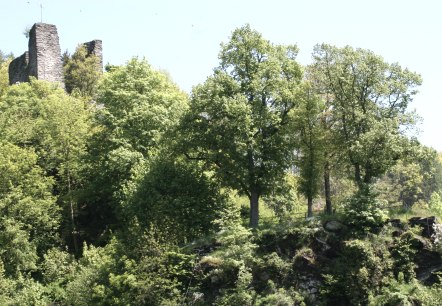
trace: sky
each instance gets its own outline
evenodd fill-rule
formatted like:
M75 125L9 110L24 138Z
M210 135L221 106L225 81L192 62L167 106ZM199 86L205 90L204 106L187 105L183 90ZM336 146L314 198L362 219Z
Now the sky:
M341 47L349 45L355 48L370 49L390 63L397 62L403 67L421 74L423 81L418 94L410 105L410 110L415 110L422 120L418 127L418 139L424 144L442 152L442 99L438 89L442 86L442 0L333 0L274 0L270 1L256 0L123 0L0 0L0 50L19 56L27 50L27 40L22 32L38 21L57 25L62 53L66 50L72 53L78 44L95 39L102 39L104 63L122 65L135 56L146 59L153 67L167 71L174 81L186 92L190 92L193 86L205 81L219 62L218 57L221 42L227 42L233 30L248 23L274 44L297 44L300 50L298 57L299 62L304 65L311 63L311 54L315 44L326 43Z

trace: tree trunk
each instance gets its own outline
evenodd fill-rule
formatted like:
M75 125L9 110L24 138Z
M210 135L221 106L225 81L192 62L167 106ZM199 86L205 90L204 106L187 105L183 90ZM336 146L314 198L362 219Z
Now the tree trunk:
M333 213L332 208L331 194L330 181L330 166L328 161L326 161L324 167L324 181L325 199L326 205L325 210L326 214L330 215Z
M362 182L360 166L359 164L354 164L355 172L355 181L357 184L359 188L360 190L363 184L362 183Z
M253 190L251 191L250 202L250 227L253 228L257 228L259 223L259 192L255 191L257 190Z
M367 184L371 183L372 177L372 173L371 168L372 168L370 164L368 164L367 166L366 164L364 178L363 182L366 184Z
M307 198L308 202L308 210L307 217L312 217L313 215L313 209L312 211L313 203L313 197L310 195L309 194Z
M71 180L69 167L68 166L67 173L68 193L69 199L70 213L72 232L72 236L75 254L79 254L79 250L77 234L77 230L76 226L75 219L74 205L71 192Z

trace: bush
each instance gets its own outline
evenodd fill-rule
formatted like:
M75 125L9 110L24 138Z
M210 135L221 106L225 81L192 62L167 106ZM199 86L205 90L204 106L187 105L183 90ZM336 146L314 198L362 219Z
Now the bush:
M370 297L377 294L384 284L385 278L391 275L392 261L385 242L383 239L370 235L368 240L351 240L344 243L341 256L337 257L331 264L327 274L324 275L324 287L322 291L325 299L332 302L345 301L352 305L366 305Z
M344 208L344 221L356 232L361 232L363 233L370 232L382 226L388 217L382 209L382 204L376 197L376 195L373 191L371 186L367 185L361 188L355 195L346 201Z
M415 268L414 260L417 252L412 243L416 240L415 235L412 231L408 231L404 233L396 240L394 245L391 250L391 254L394 259L394 271L395 275L401 274L403 278L407 281L411 281L415 276L414 268Z
M431 195L431 197L429 203L429 207L431 211L435 214L439 216L442 216L442 200L440 196L437 192L433 192Z

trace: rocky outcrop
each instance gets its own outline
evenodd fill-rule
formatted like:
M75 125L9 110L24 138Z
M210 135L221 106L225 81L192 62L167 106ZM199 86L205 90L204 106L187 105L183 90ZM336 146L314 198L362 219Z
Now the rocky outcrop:
M334 232L334 233L342 231L345 227L342 223L336 220L331 220L324 223L324 229L329 232Z
M426 237L427 238L431 238L434 233L434 229L433 225L438 222L437 221L436 217L432 216L430 217L416 217L410 218L408 222L410 226L420 226L422 229L422 236Z
M418 251L416 255L415 261L416 265L416 278L427 285L431 285L439 281L435 273L442 271L442 261L441 254L438 253L426 248L425 248Z

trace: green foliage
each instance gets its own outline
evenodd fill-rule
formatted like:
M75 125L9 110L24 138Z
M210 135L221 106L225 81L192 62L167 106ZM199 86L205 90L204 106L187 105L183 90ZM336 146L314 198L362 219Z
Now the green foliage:
M442 216L442 200L440 195L438 194L440 193L433 192L430 198L429 205L430 210L435 214L439 216Z
M7 89L9 85L9 65L12 60L12 56L5 56L0 50L0 98Z
M120 147L124 147L130 150L139 152L145 156L151 148L158 146L162 135L173 127L178 121L187 106L187 96L162 73L156 71L144 60L134 58L124 66L114 68L104 76L98 90L97 104L104 106L97 114L97 121L104 126L103 135L108 139L105 143L113 149Z
M75 260L74 256L57 248L51 248L43 256L43 261L39 267L42 278L42 282L45 286L45 291L50 300L54 303L64 303L67 299L66 287L68 283L73 281L76 276L75 272L79 269L78 263Z
M252 276L251 271L243 266L239 266L238 272L234 289L226 289L221 292L220 296L218 296L213 305L222 305L226 306L231 305L253 305L254 296L255 294L254 290L250 288L252 280Z
M42 169L37 164L37 155L29 149L23 149L6 142L0 143L0 210L1 214L0 223L0 242L1 248L0 257L7 275L16 275L21 272L36 270L37 256L50 246L56 243L60 217L59 210L51 193L54 181L44 176Z
M414 121L413 114L407 113L407 107L417 92L415 88L421 84L421 76L401 67L397 64L388 64L379 56L368 50L360 49L354 49L348 46L343 48L323 44L316 46L313 55L312 76L317 92L327 96L332 107L332 120L334 124L334 130L343 145L342 149L354 170L354 178L357 184L371 183L373 179L385 173L404 153L406 146L406 137L402 134L406 127L412 125Z
M91 130L90 112L82 100L71 97L55 85L48 82L33 79L30 83L24 83L10 87L0 102L0 137L9 141L19 146L31 148L36 151L38 164L42 167L46 174L52 176L55 180L54 188L58 196L58 203L63 207L65 218L63 224L63 236L72 241L76 251L79 252L76 237L76 216L78 212L77 202L73 193L81 187L82 180L81 173L84 167L82 160L86 153L86 143Z
M367 185L362 188L344 204L344 211L343 213L346 224L350 226L354 231L363 233L374 230L381 227L385 221L387 217L382 207L383 207L382 203L378 200L376 195L370 185Z
M414 232L408 231L404 233L396 240L394 245L391 250L391 254L395 261L393 271L397 277L400 273L403 280L408 281L412 280L415 276L414 268L415 268L414 260L417 252L416 247L412 244L416 238Z
M156 230L151 230L151 232L134 238L131 244L135 243L136 249L128 250L127 245L115 239L103 248L85 247L83 251L83 256L79 261L73 277L66 287L66 304L73 305L177 305L180 301L184 284L190 278L191 265L193 257L179 252L178 248L157 241L153 234Z
M353 305L366 305L370 297L376 294L384 284L385 280L390 274L392 263L386 244L381 238L377 238L373 236L371 239L363 240L352 240L344 242L342 253L339 257L334 260L329 269L329 273L324 275L324 283L323 294L327 301L345 301Z
M265 203L265 207L267 207L271 209L279 220L281 222L290 218L293 212L302 209L298 194L297 195L298 184L299 186L298 178L294 175L286 172L286 175L276 182L274 187L268 194L263 197ZM261 215L263 214L263 210L261 210Z
M420 289L419 283L413 279L413 282L404 282L403 278L398 281L394 279L390 279L388 285L382 289L380 294L372 298L371 296L370 305L401 305L408 306L415 305L420 302L417 296L420 292L415 289Z
M77 95L91 99L94 98L96 93L98 82L102 74L100 60L100 58L93 54L88 55L86 45L79 45L74 53L71 57L67 56L64 63L64 79L66 90L68 93Z
M190 108L183 120L180 128L183 134L182 148L190 159L204 160L212 166L217 176L224 185L238 190L249 197L251 205L250 224L254 227L258 226L259 208L259 198L269 193L275 182L282 177L291 160L293 149L292 134L288 127L289 114L296 104L295 94L302 75L301 68L295 60L297 52L296 46L273 45L247 25L234 30L228 43L222 44L219 56L220 64L213 75L202 84L194 87L192 94Z
M276 288L272 281L269 281L269 288L262 294L256 299L256 305L262 305L289 306L295 305L298 306L305 306L304 299L301 295L292 288L288 289L282 288Z
M398 202L402 204L404 208L411 209L415 203L430 202L434 194L440 192L441 186L441 164L436 151L431 148L423 146L415 141L410 141L408 147L408 154L389 170L385 176L381 178L377 184L378 188L381 192L383 197L389 202L393 204Z
M297 165L300 169L300 175L299 190L308 200L308 209L309 217L312 217L312 211L313 199L318 195L321 179L321 175L324 168L325 143L324 142L324 126L321 121L321 116L325 106L322 100L314 93L310 84L305 84L301 90L298 98L300 104L294 112L293 126L293 130L298 133L298 145L300 152L299 157L297 161Z
M442 304L442 289L440 284L436 284L431 287L426 287L421 284L415 279L406 282L400 276L398 280L392 279L388 280L387 286L383 287L380 293L376 296L371 297L370 300L369 305L405 305L409 306L416 305L421 305L436 306Z
M89 181L81 196L84 207L84 213L80 221L88 230L87 241L96 241L103 232L107 232L109 228L117 228L122 226L123 218L119 217L117 212L120 202L124 200L124 188L143 166L148 158L154 155L160 147L173 140L175 136L169 133L176 125L180 117L187 106L187 96L163 74L153 69L146 61L133 58L124 66L114 67L104 75L100 83L97 94L97 109L95 113L95 124L96 132L89 144L89 155L86 161L87 168L82 175Z
M217 222L221 230L215 236L216 241L219 246L210 256L203 257L199 264L203 274L199 277L203 287L212 288L220 292L214 296L214 304L219 305L251 305L255 292L252 287L252 267L255 260L255 252L256 246L251 240L252 234L250 230L242 226L238 209L234 207L223 211L222 218Z
M66 95L64 91L47 82L32 80L30 84L24 83L19 85L11 86L0 104L0 134L2 138L21 146L32 147L37 154L39 164L47 173L55 176L57 180L57 189L65 194L69 191L69 183L72 188L80 183L79 173L83 166L81 161L85 154L86 148L86 141L90 132L90 119L89 110L85 108L84 102Z
M140 171L129 186L127 192L127 200L123 201L120 213L127 221L136 218L142 227L148 228L153 225L167 236L167 240L179 242L190 241L209 234L214 231L213 221L219 218L222 210L226 207L226 197L221 194L219 187L210 175L198 164L163 154L151 161L144 171Z
M252 241L252 233L250 229L248 229L241 225L241 222L238 209L234 207L227 207L222 212L221 218L216 222L220 229L216 236L216 240L221 246L213 255L217 256L225 261L227 259L227 265L237 266L250 264L253 260L254 256L253 256L256 246Z

